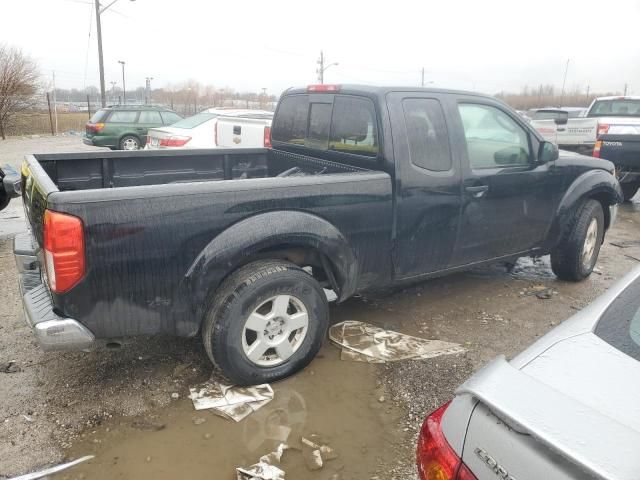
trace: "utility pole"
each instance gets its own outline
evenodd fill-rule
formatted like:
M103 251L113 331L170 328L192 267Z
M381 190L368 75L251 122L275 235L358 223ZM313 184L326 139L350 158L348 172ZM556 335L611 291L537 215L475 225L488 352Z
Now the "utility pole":
M563 81L559 107L562 107L565 89L566 81L569 65L570 59L567 59L567 61L565 69Z
M317 70L318 76L318 80L320 84L324 84L324 57L322 49L320 52L320 56L318 62L317 62L319 66Z
M122 68L123 91L123 97L124 103L122 104L126 105L126 94L125 75L125 62L120 60L119 59L118 63L121 64Z
M627 96L628 86L627 82L626 84L625 82L624 88L624 92L623 96Z
M53 71L53 96L54 108L55 128L55 134L57 137L58 131L58 126L57 105L56 87L55 78L55 71Z
M424 87L425 85L425 71L424 66L421 71L421 87Z
M587 86L586 95L586 103L589 103L590 86L590 85Z
M100 83L101 95L101 106L104 107L106 106L106 96L105 89L104 72L103 55L102 42L100 9L100 5L99 0L95 0L96 19L97 29L98 48L99 66Z
M51 132L52 136L54 136L54 129L52 115L51 108L50 95L48 91L46 94L46 95L48 107L48 111L49 115Z
M329 64L325 66L325 59L322 49L320 52L320 56L317 62L318 64L318 68L316 71L318 75L318 82L321 84L325 83L324 82L324 72L329 68L332 66L336 66L340 64L338 62L334 62Z
M110 83L112 87L111 91L112 95L112 100L115 104L115 85L118 83L114 81L111 81Z
M153 79L153 77L146 77L145 94L145 104L151 104L151 82Z

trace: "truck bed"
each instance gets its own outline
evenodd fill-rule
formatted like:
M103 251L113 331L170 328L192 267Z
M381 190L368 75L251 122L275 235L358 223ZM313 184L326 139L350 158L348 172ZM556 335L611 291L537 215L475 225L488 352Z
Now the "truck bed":
M64 154L47 154L30 156L30 163L40 165L58 191L68 191L198 182L291 176L317 175L364 171L360 168L282 151L262 149L212 149L206 150L118 152L100 152Z

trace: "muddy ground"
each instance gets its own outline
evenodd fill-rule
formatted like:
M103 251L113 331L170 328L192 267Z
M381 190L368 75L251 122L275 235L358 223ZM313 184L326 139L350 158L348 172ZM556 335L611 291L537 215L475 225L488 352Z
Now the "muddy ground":
M199 339L138 338L117 350L102 349L87 353L44 353L39 350L23 320L10 237L24 227L19 200L0 215L0 364L14 363L0 371L0 478L9 477L80 455L93 454L95 459L55 478L175 478L187 472L190 479L234 479L234 466L252 464L284 439L295 448L285 454L284 463L288 479L413 479L415 436L426 413L450 398L455 387L494 356L501 354L511 357L596 297L640 261L640 247L620 248L611 244L624 240L637 240L640 236L640 203L623 205L617 225L607 237L595 274L579 285L557 281L551 273L547 259L521 259L512 272L499 265L427 282L401 291L356 298L332 307L332 321L358 320L417 336L460 343L469 350L464 355L380 365L341 361L338 349L326 342L318 358L300 374L273 385L276 399L238 425L206 412L195 412L187 396L189 386L208 378L212 371ZM43 138L0 141L0 164L8 161L18 167L23 153L84 150L79 137ZM308 472L297 450L301 437L318 433L340 454L317 472ZM548 287L552 297L543 300L530 293L541 286Z

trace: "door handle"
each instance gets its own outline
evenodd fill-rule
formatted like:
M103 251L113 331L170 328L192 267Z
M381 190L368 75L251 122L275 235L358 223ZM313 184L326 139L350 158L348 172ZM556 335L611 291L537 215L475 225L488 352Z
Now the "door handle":
M476 198L480 198L489 190L489 186L487 185L481 185L479 186L469 186L465 188L466 191L471 194L472 197Z

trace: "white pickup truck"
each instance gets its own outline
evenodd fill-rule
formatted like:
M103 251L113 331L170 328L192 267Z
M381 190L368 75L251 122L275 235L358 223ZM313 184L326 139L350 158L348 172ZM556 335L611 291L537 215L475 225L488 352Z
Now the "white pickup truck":
M149 129L145 149L190 148L231 148L236 147L251 148L266 147L270 146L270 131L273 113L268 111L244 109L226 109L212 108L182 120L169 126Z
M532 118L531 125L548 141L555 143L562 149L573 150L583 153L591 153L599 136L607 134L640 134L640 97L624 96L597 97L587 109L573 108L543 108L534 110L531 114Z

